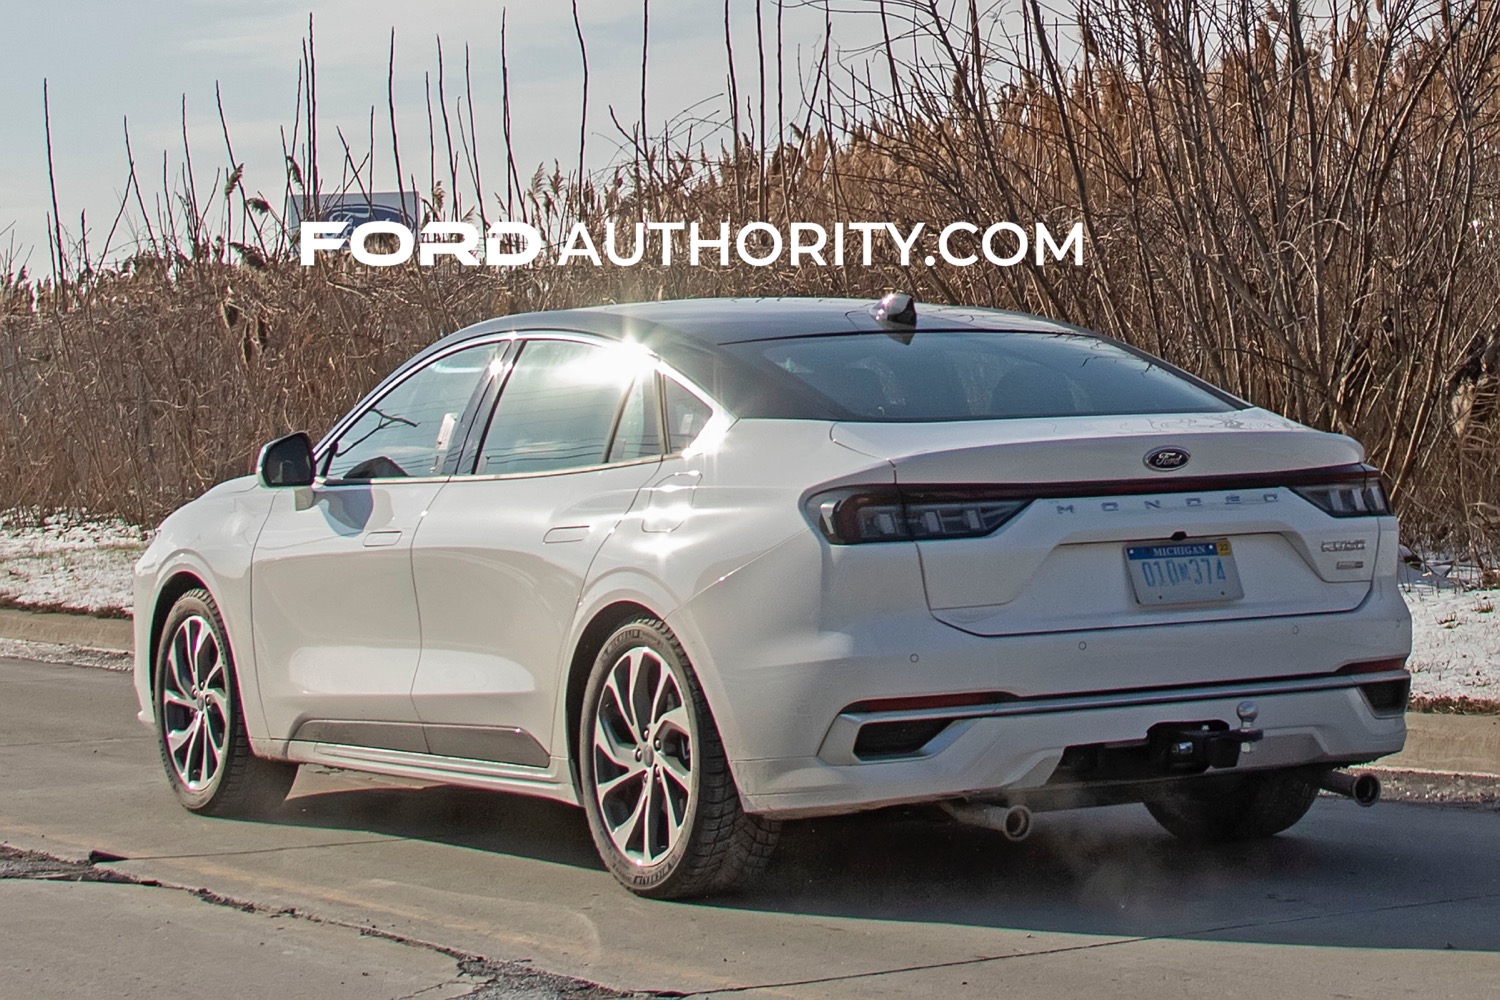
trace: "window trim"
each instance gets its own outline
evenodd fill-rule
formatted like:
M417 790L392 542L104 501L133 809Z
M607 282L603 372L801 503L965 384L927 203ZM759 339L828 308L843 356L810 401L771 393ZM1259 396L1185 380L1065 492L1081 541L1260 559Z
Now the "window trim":
M525 343L534 340L557 340L581 343L608 349L621 349L623 345L619 340L579 331L543 328L508 330L481 335L425 357L418 364L412 359L380 382L325 434L314 449L315 486L320 488L444 482L457 479L466 481L533 478L562 475L652 463L683 457L711 426L734 422L734 416L693 380L662 359L656 351L647 349L657 381L658 421L662 431L659 455L559 470L516 473L474 473L488 425ZM485 344L503 345L498 371L487 377L477 405L455 431L455 436L462 430L465 441L456 466L441 475L363 479L330 479L325 474L333 446L350 426L408 379L444 357ZM665 379L673 380L709 407L711 414L703 429L681 449L668 451ZM618 413L610 441L618 428ZM483 433L475 436L483 419Z

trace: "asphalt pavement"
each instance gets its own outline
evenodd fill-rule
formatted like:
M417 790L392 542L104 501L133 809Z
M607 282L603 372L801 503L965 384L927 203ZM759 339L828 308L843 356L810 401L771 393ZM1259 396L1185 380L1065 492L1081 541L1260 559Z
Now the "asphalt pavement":
M1206 849L1179 846L1136 806L1041 815L1032 838L1020 845L913 810L789 825L772 871L745 895L690 904L638 900L617 886L595 858L581 812L535 800L304 767L287 805L263 823L205 819L181 811L169 791L148 732L136 722L128 674L0 659L0 840L11 848L0 860L0 996L185 996L213 989L234 996L571 996L744 994L757 997L1098 996L1132 998L1500 997L1500 812L1493 803L1466 807L1383 802L1370 810L1329 797L1294 831L1262 844Z

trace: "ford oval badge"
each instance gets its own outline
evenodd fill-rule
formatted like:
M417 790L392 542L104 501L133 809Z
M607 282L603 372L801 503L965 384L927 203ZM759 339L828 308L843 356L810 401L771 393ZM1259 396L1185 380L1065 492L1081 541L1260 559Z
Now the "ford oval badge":
M1144 464L1150 468L1159 471L1170 471L1178 469L1186 465L1190 459L1190 455L1186 450L1175 447L1162 447L1149 452L1144 458Z

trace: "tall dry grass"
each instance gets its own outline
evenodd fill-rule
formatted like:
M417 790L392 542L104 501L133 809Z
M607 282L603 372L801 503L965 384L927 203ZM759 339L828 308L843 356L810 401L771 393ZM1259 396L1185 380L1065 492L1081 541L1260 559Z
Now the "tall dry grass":
M689 132L620 125L625 153L609 171L549 170L478 163L474 120L447 96L449 68L438 66L439 108L424 152L401 145L389 92L390 144L354 149L341 133L338 170L319 169L314 37L306 39L283 201L312 213L327 190L362 191L375 161L408 164L402 187L420 191L427 217L524 218L557 238L573 223L665 219L748 221L1045 221L1060 231L1081 220L1088 235L1085 267L902 267L892 259L837 268L548 265L499 272L448 267L368 270L336 258L305 270L290 259L278 205L248 193L225 126L226 163L203 206L185 174L152 225L134 179L124 207L146 231L141 253L107 268L58 233L54 277L0 284L0 386L13 404L0 417L0 505L78 505L147 523L212 482L242 472L258 443L290 428L322 429L397 361L444 332L489 315L607 301L717 294L845 294L869 297L899 287L926 299L1027 309L1102 330L1160 354L1259 404L1361 439L1393 479L1409 539L1493 566L1500 525L1500 432L1496 419L1500 108L1500 9L1490 0L1354 0L1309 14L1295 1L1079 0L1062 23L1036 0L1015 0L1011 19L988 21L973 0L942 9L934 0L871 0L887 41L862 65L842 64L826 44L797 102L729 73L724 117L734 137L711 150ZM726 32L726 47L755 45L774 68L783 39L775 29L748 40Z

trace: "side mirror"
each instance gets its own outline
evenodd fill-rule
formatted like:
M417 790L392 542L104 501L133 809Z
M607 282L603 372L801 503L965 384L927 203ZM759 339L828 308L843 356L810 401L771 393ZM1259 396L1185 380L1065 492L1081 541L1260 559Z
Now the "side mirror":
M260 485L267 487L303 487L311 485L314 479L314 459L311 438L304 432L296 432L268 443L261 450L257 464L257 474Z

